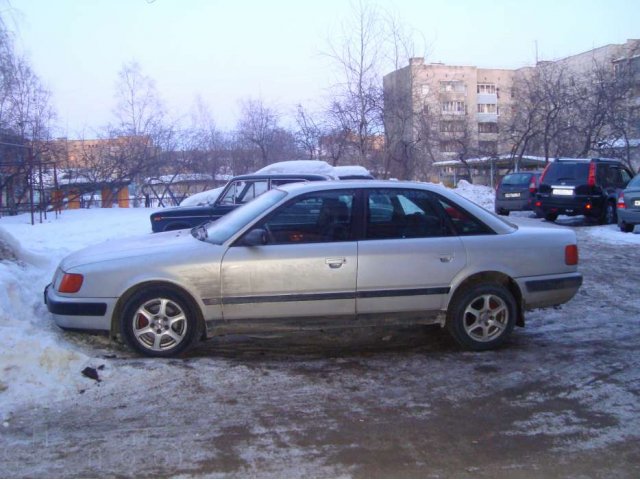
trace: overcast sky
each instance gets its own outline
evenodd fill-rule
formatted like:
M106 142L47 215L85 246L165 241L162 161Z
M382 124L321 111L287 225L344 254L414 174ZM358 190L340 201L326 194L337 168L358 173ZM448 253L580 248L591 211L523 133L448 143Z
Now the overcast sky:
M5 20L15 32L17 47L29 56L36 72L51 91L59 117L60 135L89 137L94 129L110 121L117 73L125 62L137 60L144 73L154 78L161 96L174 115L187 114L198 94L207 102L220 128L232 129L239 115L239 99L258 98L288 114L298 102L315 108L336 78L328 58L322 54L354 8L348 0L11 0L2 7ZM538 59L553 60L605 45L640 37L640 0L376 0L378 6L395 14L409 27L421 33L427 44L427 61L500 68L515 68L535 63L537 45Z

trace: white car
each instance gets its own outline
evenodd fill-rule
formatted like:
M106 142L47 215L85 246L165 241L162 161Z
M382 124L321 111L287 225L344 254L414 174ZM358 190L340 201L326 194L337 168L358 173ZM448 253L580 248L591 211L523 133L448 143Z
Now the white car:
M59 327L106 330L121 335L129 346L148 356L175 356L201 339L223 334L380 325L437 324L444 326L463 347L481 351L502 345L516 325L524 325L525 310L561 304L571 299L582 283L575 232L559 227L517 227L441 186L419 183L368 180L347 182L318 182L291 184L271 190L214 222L198 228L112 241L73 253L63 260L45 294L47 306Z

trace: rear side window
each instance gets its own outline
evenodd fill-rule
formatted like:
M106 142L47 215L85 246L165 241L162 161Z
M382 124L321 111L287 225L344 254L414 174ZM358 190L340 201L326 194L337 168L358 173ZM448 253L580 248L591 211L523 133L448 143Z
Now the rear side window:
M421 190L403 189L379 189L368 192L366 230L365 239L392 239L437 237L451 235L444 219L440 213L437 204L429 193Z
M589 163L585 162L555 162L550 165L544 178L544 183L549 184L560 183L564 182L568 184L578 184L587 182L589 171Z
M455 230L456 234L461 236L478 235L495 234L492 230L484 224L461 208L443 198L439 197L438 199L447 216L448 216Z

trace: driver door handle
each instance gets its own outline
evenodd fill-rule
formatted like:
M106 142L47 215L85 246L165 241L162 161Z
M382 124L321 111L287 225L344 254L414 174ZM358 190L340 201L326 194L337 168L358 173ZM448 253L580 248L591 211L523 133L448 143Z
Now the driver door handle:
M335 269L339 268L348 261L346 259L345 257L331 257L325 259L325 264L329 266L330 268Z

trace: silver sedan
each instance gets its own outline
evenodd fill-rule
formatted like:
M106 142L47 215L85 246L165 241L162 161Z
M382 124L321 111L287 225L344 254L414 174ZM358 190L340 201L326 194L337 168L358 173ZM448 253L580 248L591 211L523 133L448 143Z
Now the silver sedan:
M356 181L290 184L268 192L217 221L192 230L183 230L108 242L70 254L61 263L45 293L45 301L57 324L64 328L108 330L138 352L152 356L172 356L184 351L201 339L223 334L380 325L438 324L446 328L463 348L483 351L503 344L516 325L523 326L525 310L562 304L573 297L582 283L575 233L570 229L547 227L517 227L448 190L435 185L406 182Z

